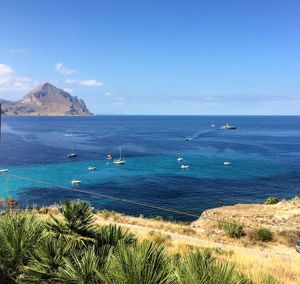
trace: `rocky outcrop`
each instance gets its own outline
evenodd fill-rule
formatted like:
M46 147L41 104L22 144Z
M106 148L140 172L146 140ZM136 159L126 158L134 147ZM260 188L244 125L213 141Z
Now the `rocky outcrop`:
M59 116L82 115L93 115L87 108L83 100L75 96L72 96L67 92L52 85L48 83L45 83L37 87L27 94L20 100L16 102L8 102L6 101L2 103L2 113L8 115L36 115Z
M219 221L231 221L233 220L237 222L253 228L267 228L276 232L285 230L286 231L300 230L300 199L297 197L289 201L282 201L274 205L256 204L238 204L231 206L226 206L207 210L203 212L200 218L192 223L191 225L194 229L199 230L207 228L215 227Z

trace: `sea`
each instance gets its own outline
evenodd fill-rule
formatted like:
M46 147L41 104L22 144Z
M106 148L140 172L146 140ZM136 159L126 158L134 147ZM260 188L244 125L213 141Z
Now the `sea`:
M206 209L239 203L263 203L268 196L275 196L281 199L288 199L300 194L300 116L147 116L104 115L81 117L34 117L6 116L2 117L2 129L0 149L0 168L7 168L9 174L0 174L0 198L12 197L17 200L21 207L44 206L62 202L67 199L87 199L97 209L112 210L126 214L151 217L157 216L178 221L192 221ZM120 148L127 164L117 166L105 158L110 153L115 158L119 157ZM219 130L220 126L226 123L237 126L237 130ZM71 185L73 179L81 179L81 185ZM78 156L71 159L66 155L74 151ZM97 170L89 171L88 166L95 166ZM181 164L189 165L189 169L182 169ZM98 194L89 196L85 191ZM105 198L100 195L110 196L114 198ZM180 156L183 160L177 161Z

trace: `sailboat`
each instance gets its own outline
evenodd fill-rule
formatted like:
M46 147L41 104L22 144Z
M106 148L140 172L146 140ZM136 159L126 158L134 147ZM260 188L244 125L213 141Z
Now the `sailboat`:
M113 163L117 165L120 165L125 164L126 160L124 159L122 159L122 152L120 147L120 155L119 159L117 159L113 160Z
M74 150L74 144L73 142L72 151L72 152L68 154L67 155L68 158L72 158L77 157L77 154Z

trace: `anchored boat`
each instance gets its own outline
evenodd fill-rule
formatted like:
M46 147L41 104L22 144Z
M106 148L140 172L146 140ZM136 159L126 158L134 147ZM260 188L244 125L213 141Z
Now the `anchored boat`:
M75 153L71 153L66 156L69 158L77 157L77 154Z
M227 122L226 124L221 126L220 129L223 130L233 130L237 128L236 126L229 125Z
M181 169L188 169L189 167L189 165L181 165Z
M73 179L71 182L72 185L77 185L81 184L81 180L79 180Z
M124 159L122 159L122 151L120 147L120 154L119 159L114 160L113 163L116 165L121 165L126 163L126 160Z

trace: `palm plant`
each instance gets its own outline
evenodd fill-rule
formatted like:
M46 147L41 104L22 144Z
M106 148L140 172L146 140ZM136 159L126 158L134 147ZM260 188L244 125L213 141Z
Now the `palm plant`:
M22 269L23 274L17 279L21 283L48 283L54 281L73 283L83 283L88 280L91 283L102 281L107 261L110 255L115 252L120 244L124 244L128 245L135 242L135 236L127 230L123 230L120 226L112 225L97 228L94 222L93 210L88 202L75 200L77 201L68 201L63 204L62 209L63 218L51 216L51 220L47 223L47 227L50 233L46 233L43 240L31 255L29 264Z
M81 256L74 252L71 256L64 258L65 264L58 269L57 275L58 283L90 284L107 283L107 279L105 276L105 272L106 262L101 262L101 258L98 257L95 252L95 248L91 245Z
M97 247L99 247L107 245L113 247L117 247L120 243L120 242L125 244L128 245L135 243L136 239L133 233L129 232L129 230L126 230L119 226L114 225L110 224L111 225L101 227L97 232L95 235L95 237L97 241Z
M44 228L43 223L35 216L31 213L26 212L20 213L14 213L12 212L0 218L0 266L3 274L10 278L14 277L18 274L20 266L27 263L31 251L33 251L36 245L39 241L42 235Z
M71 247L65 242L61 240L57 240L53 238L46 237L43 240L32 253L30 258L29 264L22 269L22 273L18 279L20 283L48 283L57 280L57 272L59 268L63 266L65 262L64 258L71 254Z
M93 238L96 232L96 227L94 221L93 209L89 202L85 201L77 200L72 201L65 201L62 207L63 220L57 218L51 215L51 219L47 224L48 229L52 232L57 239L63 239L74 246L79 246L81 247L94 242Z
M153 243L145 240L143 243L134 245L129 247L124 244L122 244L117 252L110 258L109 265L108 276L110 280L109 283L121 284L165 284L174 283L173 268L172 269L170 258L166 255L162 246L157 246Z
M176 263L177 269L177 282L180 284L187 284L185 283L194 284L250 284L251 282L246 278L240 275L235 271L233 266L229 266L228 264L217 264L209 251L207 250L202 254L198 249L194 252L190 252L186 257L184 257Z

